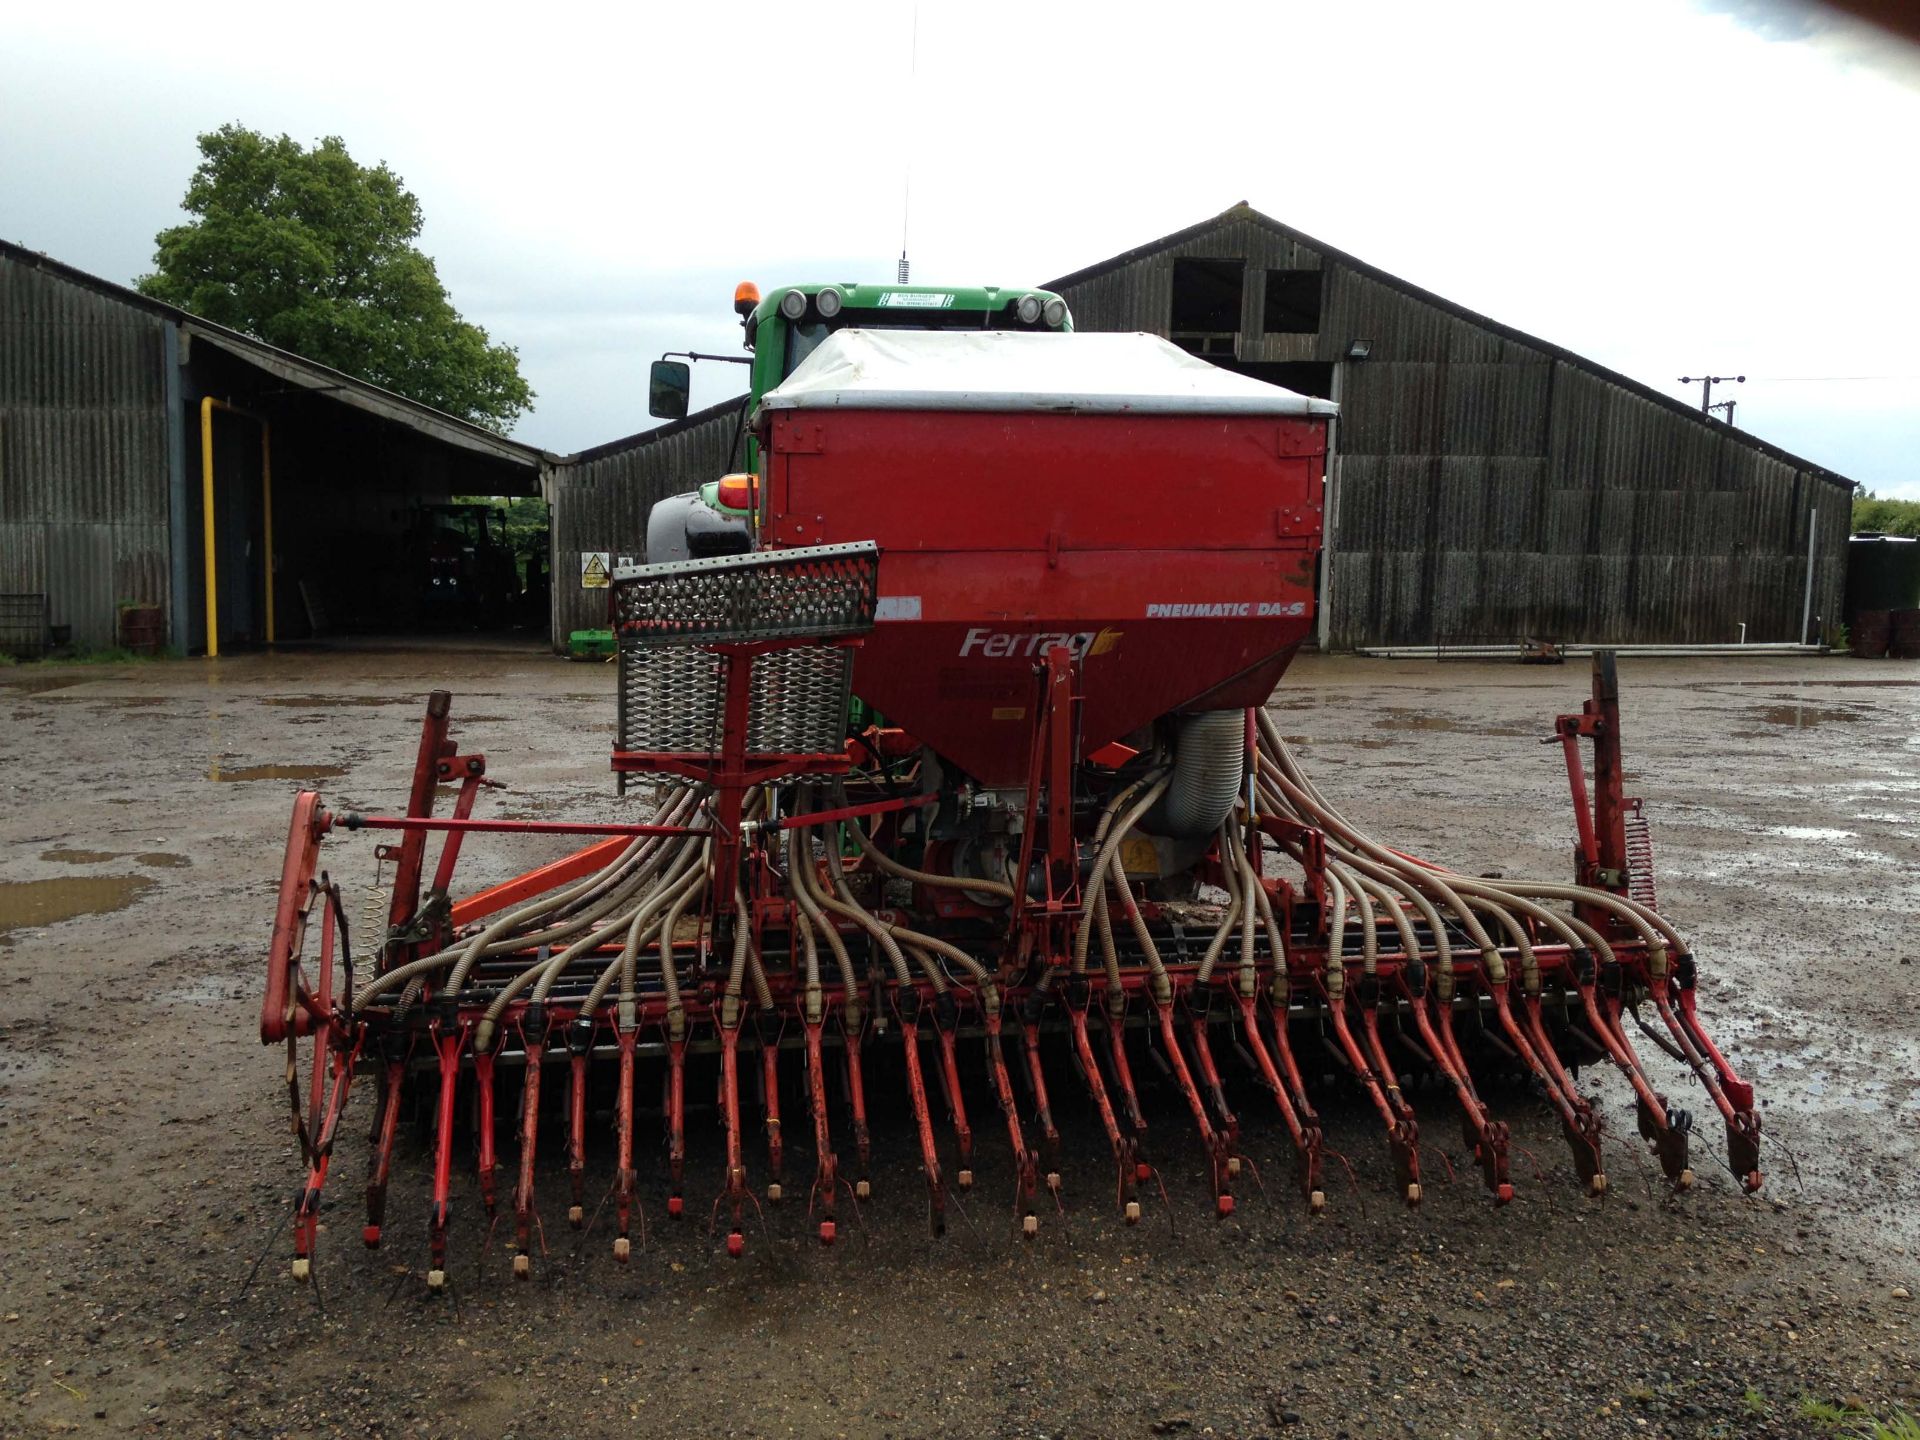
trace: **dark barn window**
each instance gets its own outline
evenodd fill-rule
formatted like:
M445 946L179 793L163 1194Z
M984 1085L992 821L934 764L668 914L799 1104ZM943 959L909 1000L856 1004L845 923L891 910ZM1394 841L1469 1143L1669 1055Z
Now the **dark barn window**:
M1225 367L1241 374L1309 396L1325 399L1331 399L1333 364L1324 362L1238 362Z
M1174 262L1169 331L1174 342L1195 354L1232 353L1239 330L1245 273L1244 261L1228 259L1179 259Z
M1318 270L1267 270L1263 322L1263 334L1316 334L1321 324L1322 272Z

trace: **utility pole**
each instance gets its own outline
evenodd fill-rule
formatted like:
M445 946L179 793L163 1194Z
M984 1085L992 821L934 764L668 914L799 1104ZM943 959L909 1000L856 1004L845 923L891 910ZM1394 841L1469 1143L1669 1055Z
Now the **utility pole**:
M1712 387L1717 384L1734 383L1744 383L1746 379L1745 375L1729 376L1704 375L1700 377L1685 376L1679 378L1679 384L1690 385L1697 380L1703 385L1701 404L1702 412L1711 415L1715 407L1711 401ZM1733 402L1724 402L1728 407L1728 423L1731 424L1731 406Z
M1730 400L1722 402L1716 402L1707 407L1709 412L1724 412L1725 422L1731 427L1737 402Z

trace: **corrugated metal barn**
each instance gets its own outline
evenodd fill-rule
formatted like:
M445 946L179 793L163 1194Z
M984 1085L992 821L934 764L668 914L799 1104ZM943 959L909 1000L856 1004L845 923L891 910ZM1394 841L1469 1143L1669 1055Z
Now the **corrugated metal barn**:
M400 602L396 550L420 503L461 495L537 495L550 456L6 242L0 242L0 595L33 597L49 623L81 650L113 645L121 605L161 606L169 644L182 653L206 649L210 609L221 645L305 637L321 612L391 616ZM214 586L206 586L208 550L213 554Z
M549 483L556 582L553 587L553 634L555 650L564 650L571 631L607 625L609 591L581 588L577 579L577 555L607 551L617 564L643 557L648 511L659 500L694 488L734 468L742 430L744 395L712 406L679 420L566 458L555 466Z
M1322 643L1330 648L1544 638L1594 642L1736 642L1799 640L1812 523L1814 531L1813 613L1839 618L1853 483L1630 379L1418 288L1244 206L1049 284L1069 299L1078 329L1153 331L1225 367L1340 402L1330 484Z
M1548 342L1509 329L1240 206L1203 223L1050 283L1070 301L1079 329L1157 332L1225 367L1337 401L1320 640L1329 648L1546 639L1611 643L1735 641L1797 640L1814 528L1813 614L1839 618L1852 483ZM205 648L202 399L232 402L213 416L217 612L222 643L266 639L266 480L258 419L271 424L273 598L280 640L299 636L314 608L393 615L396 529L419 503L459 495L546 495L551 503L551 643L606 622L606 591L580 585L583 555L637 556L652 503L731 469L740 438L741 400L564 459L524 446L0 241L0 593L40 593L80 647L112 644L118 604L164 602L175 649Z
M1070 301L1077 329L1158 333L1222 366L1341 403L1335 431L1320 640L1328 649L1542 639L1611 643L1733 643L1798 640L1814 525L1813 614L1832 621L1840 615L1853 483L1551 343L1526 335L1414 286L1241 205L1203 223L1048 283ZM603 614L603 601L567 593L566 551L639 547L651 503L722 473L739 419L738 399L562 464L555 498L556 637Z

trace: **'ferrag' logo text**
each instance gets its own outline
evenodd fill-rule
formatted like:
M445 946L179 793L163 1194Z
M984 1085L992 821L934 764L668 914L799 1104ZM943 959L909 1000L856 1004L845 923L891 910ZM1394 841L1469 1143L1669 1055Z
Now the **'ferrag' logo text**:
M1036 658L1057 647L1067 648L1076 661L1110 652L1118 643L1124 633L1111 627L1095 632L1018 632L975 627L967 631L959 651L960 658Z

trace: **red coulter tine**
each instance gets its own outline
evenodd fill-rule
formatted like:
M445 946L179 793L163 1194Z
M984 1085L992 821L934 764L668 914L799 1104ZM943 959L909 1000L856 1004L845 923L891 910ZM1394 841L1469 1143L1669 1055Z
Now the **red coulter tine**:
M956 1022L950 1003L943 1009L936 1003L936 1036L940 1049L940 1081L956 1136L958 1159L955 1182L959 1190L969 1190L973 1184L973 1138L966 1111L957 1062Z
M900 998L901 1040L906 1067L909 1097L921 1150L923 1172L927 1183L929 1200L929 1224L933 1235L943 1234L945 1229L945 1191L921 1063L919 992L908 989Z
M1038 1157L1026 1144L1011 1080L1004 1057L1000 1011L996 1005L987 1011L985 1019L987 1061L996 1096L1008 1129L1010 1147L1016 1166L1016 1187L1015 1210L1021 1220L1023 1234L1030 1239L1038 1232L1038 1220L1035 1210L1038 1185Z
M726 1185L715 1202L714 1213L717 1219L724 1205L729 1222L726 1246L729 1257L737 1259L744 1253L743 1206L748 1196L741 1131L738 1068L738 1024L724 1025L720 1031L721 1053L720 1085L722 1122L726 1133Z
M684 1036L675 1036L668 1043L668 1071L666 1101L666 1119L668 1136L670 1193L668 1203L668 1213L671 1218L680 1219L684 1213L685 1112L685 1075L687 1043Z
M495 1088L494 1084L495 1056L491 1051L475 1052L473 1061L476 1095L475 1139L476 1145L476 1176L481 1192L483 1211L491 1222L496 1213L497 1205L495 1186L497 1164L495 1149Z
M1327 991L1327 1013L1333 1027L1339 1054L1351 1070L1380 1115L1384 1124L1398 1188L1409 1206L1420 1204L1422 1197L1414 1121L1400 1099L1396 1083L1392 1093L1353 1038L1347 1017L1347 1004L1343 991Z
M1117 1192L1124 1219L1130 1224L1137 1223L1142 1212L1134 1193L1138 1178L1136 1171L1136 1148L1132 1139L1122 1136L1087 1032L1087 1011L1085 1005L1069 1000L1068 1016L1081 1072L1105 1132L1118 1169Z
M1231 1214L1235 1207L1230 1184L1239 1167L1231 1155L1231 1145L1224 1134L1210 1123L1206 1107L1193 1080L1174 1027L1171 1003L1156 999L1153 1005L1156 1023L1179 1090L1186 1100L1203 1144L1211 1159L1216 1213L1221 1219Z
M367 1219L362 1238L368 1248L378 1247L382 1240L386 1200L407 1064L407 1048L402 1041L396 1048L389 1037L389 1053L384 1065L380 1104L376 1117L366 1193Z
M534 1204L540 1088L544 1057L544 1029L540 1017L530 1017L523 1034L525 1058L525 1075L522 1101L520 1151L514 1199L516 1251L512 1270L516 1278L525 1279L530 1276L532 1235L539 1223Z
M770 1041L763 1022L757 1031L762 1064L761 1084L768 1152L769 1179L765 1193L770 1203L780 1203L784 1193L784 1140L781 1120L777 1061L779 1052L777 1038Z
M1126 1047L1125 998L1123 993L1120 997L1121 1009L1117 1012L1109 1000L1105 1030L1107 1041L1107 1054L1120 1095L1122 1111L1130 1128L1136 1152L1144 1146L1147 1127L1134 1080Z
M1272 1095L1295 1150L1297 1183L1303 1197L1315 1213L1324 1208L1324 1194L1320 1181L1317 1137L1310 1134L1291 1098L1287 1086L1278 1072L1261 1033L1253 995L1241 995L1237 1001L1242 1018L1242 1034L1264 1085Z
M835 1205L838 1180L836 1158L832 1147L826 1091L824 1051L824 1022L816 1016L805 1022L806 1077L810 1114L813 1123L816 1155L816 1175L809 1194L809 1215L817 1206L820 1213L819 1237L823 1245L831 1245L836 1237Z
M1756 1099L1699 1015L1696 961L1655 902L1644 808L1623 797L1618 688L1610 656L1595 657L1591 700L1553 723L1574 809L1571 879L1518 880L1447 870L1375 840L1319 790L1264 705L1313 623L1328 415L1325 403L1197 370L1150 337L1001 334L992 348L943 334L852 326L822 341L847 353L755 398L759 475L728 478L726 514L684 495L654 514L664 536L736 537L746 551L621 569L609 595L619 645L613 764L623 786L654 786L652 807L610 818L515 820L486 815L487 759L461 750L444 691L430 697L402 814L333 814L312 791L295 799L269 941L260 1037L280 1047L304 1183L291 1214L295 1273L310 1274L333 1147L361 1068L375 1076L365 1242L380 1244L403 1111L429 1109L427 1182L402 1188L429 1203L429 1285L443 1288L454 1209L470 1188L492 1234L502 1125L516 1132L513 1274L525 1279L544 1240L535 1187L564 1163L572 1224L586 1226L587 1175L611 1168L615 1259L646 1241L643 1198L663 1184L669 1217L685 1214L688 1088L716 1095L726 1158L707 1233L740 1258L749 1207L767 1229L745 1152L742 1047L765 1126L765 1198L785 1193L783 1099L803 1094L813 1150L807 1212L821 1244L836 1243L843 1187L862 1218L879 1125L910 1123L936 1234L955 1190L1009 1183L1022 1236L1038 1233L1042 1188L1066 1209L1047 1065L1072 1064L1109 1157L1123 1220L1138 1221L1143 1183L1161 1189L1170 1220L1195 1153L1163 1175L1144 1156L1148 1123L1193 1123L1218 1216L1235 1213L1242 1147L1273 1103L1308 1211L1323 1210L1327 1137L1306 1083L1332 1067L1373 1106L1400 1196L1421 1201L1419 1122L1402 1075L1437 1077L1495 1205L1510 1199L1512 1135L1476 1086L1476 1064L1523 1068L1565 1130L1574 1181L1604 1191L1599 1110L1573 1079L1576 1059L1635 1098L1639 1134L1674 1187L1688 1186L1690 1117L1672 1107L1626 1036L1621 1010L1650 999L1660 1047L1702 1084L1726 1126L1729 1167L1749 1192L1762 1184ZM367 975L350 964L338 888L318 869L322 848L372 830L396 880ZM567 835L580 849L461 895L460 864L500 839L549 844ZM635 1150L636 1094L663 1096L664 1165ZM1017 354L1048 387L1012 402L991 357ZM456 1100L469 1094L475 1172L453 1173ZM835 377L855 374L887 404L852 404ZM950 1171L937 1131L931 1082L953 1126ZM794 1037L802 1072L782 1097L782 1046ZM836 1149L828 1074L844 1083L844 1129ZM496 1112L519 1070L517 1119ZM1245 1059L1252 1084L1220 1070L1229 1053ZM984 1104L1005 1124L974 1133Z
M616 1237L612 1244L615 1260L626 1262L630 1252L630 1228L637 1175L633 1166L633 1097L636 1033L631 1023L622 1025L618 1033L618 1065L616 1099L617 1166Z
M1463 1139L1497 1204L1505 1204L1514 1197L1509 1173L1507 1128L1490 1117L1475 1091L1465 1066L1458 1061L1450 1033L1443 1036L1433 1022L1424 985L1418 989L1410 987L1401 971L1401 990L1421 1043L1432 1064L1451 1087L1461 1111ZM1450 1009L1441 1009L1442 1022L1450 1021Z
M1035 1122L1040 1126L1046 1147L1046 1183L1049 1191L1058 1194L1062 1184L1058 1161L1060 1137L1054 1123L1040 1054L1040 1027L1035 1019L1028 1019L1022 1025L1022 1042L1028 1077L1034 1100Z
M578 1230L584 1223L584 1189L586 1138L586 1101L588 1062L594 1038L594 1025L590 1018L582 1016L566 1029L569 1059L567 1102L568 1125L567 1166L571 1191L571 1202L568 1214L569 1224Z
M430 1263L427 1279L430 1288L440 1289L446 1281L447 1230L451 1206L452 1151L460 1056L468 1037L464 1025L435 1022L431 1033L438 1063L439 1089L435 1134L435 1149L429 1229Z
M854 1185L855 1200L866 1200L870 1194L870 1143L861 1056L864 1035L859 1027L854 1027L854 1033L848 1035L843 1029L843 1043L850 1122L854 1132L857 1176Z

